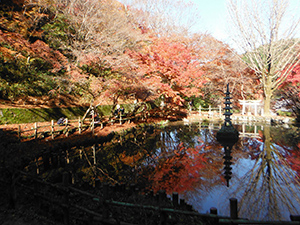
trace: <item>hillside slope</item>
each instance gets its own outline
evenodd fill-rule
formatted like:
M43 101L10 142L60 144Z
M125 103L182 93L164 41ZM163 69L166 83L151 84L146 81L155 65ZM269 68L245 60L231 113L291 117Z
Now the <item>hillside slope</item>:
M52 11L46 8L33 4L28 4L21 7L13 7L10 4L3 6L3 1L0 10L0 100L8 100L13 104L17 104L22 102L28 105L37 103L58 104L60 101L54 100L59 98L61 94L66 95L73 95L71 87L66 76L67 69L70 65L66 56L49 41L49 25L54 24L57 19Z

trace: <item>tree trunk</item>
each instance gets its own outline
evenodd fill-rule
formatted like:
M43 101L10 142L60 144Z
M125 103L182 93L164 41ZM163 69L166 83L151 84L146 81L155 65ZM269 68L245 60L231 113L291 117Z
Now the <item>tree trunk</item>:
M265 96L264 103L264 114L265 116L269 116L271 115L270 110L271 106L270 108L271 99L271 95L270 94L266 94Z
M270 111L271 107L271 102L272 94L273 94L271 86L272 84L270 80L270 77L267 77L267 80L265 84L264 95L265 95L264 102L264 114L265 116L269 116L271 115Z

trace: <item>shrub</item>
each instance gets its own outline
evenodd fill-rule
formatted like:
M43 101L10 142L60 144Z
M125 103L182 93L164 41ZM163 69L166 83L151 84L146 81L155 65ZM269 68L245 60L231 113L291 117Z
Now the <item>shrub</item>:
M49 71L52 67L50 63L43 60L39 58L32 60L29 65L25 60L5 60L0 54L0 98L13 100L15 98L28 95L32 96L36 96L47 95L48 92L57 86L53 75Z

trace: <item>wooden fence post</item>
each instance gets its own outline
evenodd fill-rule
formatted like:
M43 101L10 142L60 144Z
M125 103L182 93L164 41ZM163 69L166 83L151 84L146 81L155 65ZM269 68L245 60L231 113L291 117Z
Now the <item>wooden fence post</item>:
M290 215L291 222L292 221L300 221L300 215Z
M93 164L96 165L96 147L95 143L92 147L93 151L93 157L94 161Z
M81 161L82 159L83 154L82 153L84 149L84 147L83 148L82 146L83 150L81 149L79 150L79 154Z
M217 208L213 207L211 207L210 210L210 214L215 215L217 216L218 212L217 214ZM219 224L219 221L218 217L210 219L212 220L213 224Z
M21 139L21 126L19 124L18 129L18 137L20 141Z
M34 138L37 139L37 135L38 131L37 133L38 128L37 123L36 121L34 125L34 131L35 129L34 134Z
M94 136L94 132L95 118L94 120L95 116L95 113L93 109L92 114L92 125L91 130L92 128L92 133Z
M173 206L176 208L178 208L179 204L179 196L177 192L174 192L172 195Z
M238 203L236 198L232 198L228 199L230 200L230 218L233 219L237 219L238 217Z
M161 190L158 192L159 196L159 206L162 207L164 202L166 199L166 192L163 190ZM160 211L160 225L166 225L167 223L167 215L168 217L167 213L161 210Z
M65 122L66 124L66 129L65 127L66 130L66 134L65 132L66 137L68 137L69 131L68 119L67 117Z
M39 174L40 172L39 165L39 161L36 157L35 159L36 170L36 174Z
M217 208L213 207L211 207L210 210L210 214L212 214L217 215L218 213L217 212Z
M81 129L82 123L80 118L79 116L78 125L78 129L80 135L81 133Z
M69 192L68 188L69 182L69 174L68 172L64 172L63 175L63 185L66 189L64 193L63 200L63 205L64 203L63 210L64 214L63 219L64 217L64 223L65 225L69 225L70 224L69 215Z
M51 120L51 136L53 140L54 138L54 120Z

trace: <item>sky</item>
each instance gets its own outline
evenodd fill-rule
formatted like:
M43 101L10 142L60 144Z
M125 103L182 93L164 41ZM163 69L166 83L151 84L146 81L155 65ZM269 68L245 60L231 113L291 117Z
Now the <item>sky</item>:
M192 9L198 11L200 18L197 23L191 31L197 33L209 33L215 38L227 44L233 48L237 50L237 44L233 42L230 36L230 30L228 18L227 7L227 3L231 0L177 0L180 1L186 1L187 3L191 2L195 4L196 8ZM300 18L300 0L288 0L292 14L297 14ZM127 2L129 3L133 0L118 0L123 3ZM252 0L238 0L238 2L250 2L254 0ZM299 31L297 37L300 37L300 23L299 26ZM285 27L289 27L288 20ZM255 0L259 2L263 0ZM281 1L286 1L284 0L278 0Z
M205 32L209 33L214 37L226 43L230 44L230 38L228 34L228 29L227 22L228 24L227 16L228 18L226 2L229 0L186 0L193 2L198 8L200 12L199 30L201 32ZM294 13L300 14L300 0L289 0L290 10ZM298 35L300 38L300 29ZM246 1L244 0L238 0L241 1Z
M227 38L226 29L226 17L227 13L226 6L226 0L192 0L192 1L198 8L200 12L200 14L199 29L202 31L206 31L211 34L216 38L220 40L224 40Z

